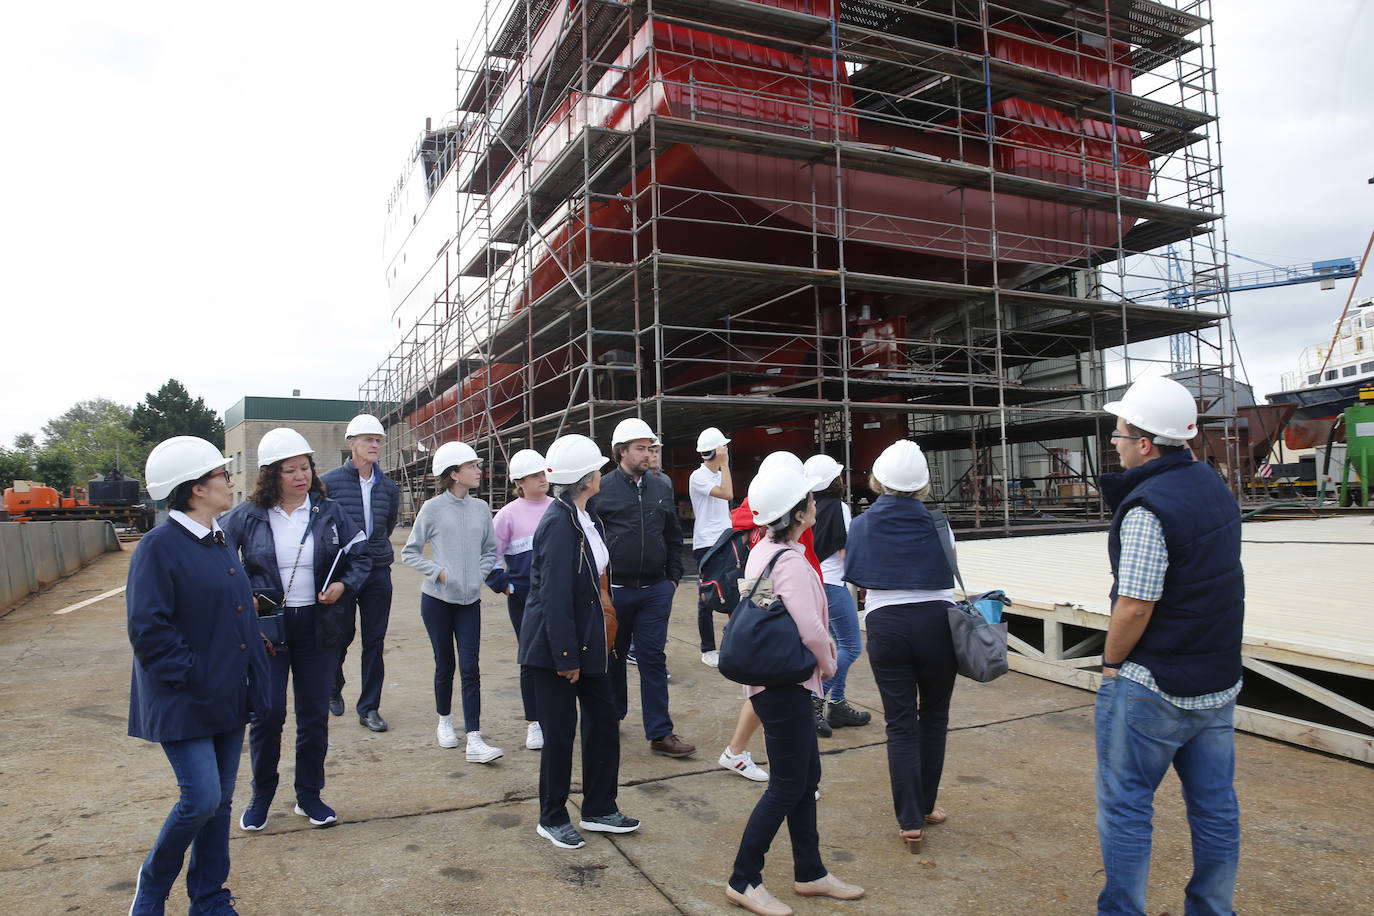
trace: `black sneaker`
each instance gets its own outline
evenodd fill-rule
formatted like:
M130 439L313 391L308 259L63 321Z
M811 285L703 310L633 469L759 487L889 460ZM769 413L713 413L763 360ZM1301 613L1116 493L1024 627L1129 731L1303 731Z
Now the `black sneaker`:
M831 726L827 720L826 709L826 700L821 697L812 696L812 701L815 724L817 733L819 737L828 738L832 736L833 732Z
M542 824L537 824L536 831L538 835L548 840L557 847L565 849L577 849L586 846L585 841L570 824L553 827L547 827Z
M640 824L639 820L626 816L617 811L607 815L584 817L580 820L578 825L581 829L594 832L625 833L633 832L639 828Z
M329 702L329 709L331 714L336 717L340 717L344 714L345 708L344 700L341 695L336 693L331 696Z
M837 701L831 699L827 715L828 724L833 728L837 728L853 726L863 726L869 724L872 718L870 712L857 710L845 698Z

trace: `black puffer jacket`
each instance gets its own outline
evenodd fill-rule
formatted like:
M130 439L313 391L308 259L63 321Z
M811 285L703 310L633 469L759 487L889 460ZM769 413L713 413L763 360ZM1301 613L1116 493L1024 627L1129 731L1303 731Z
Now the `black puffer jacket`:
M651 474L645 475L639 483L620 466L602 478L600 491L590 502L589 511L601 519L610 553L611 584L638 588L652 586L666 578L677 584L683 575L682 549L683 541L672 489L664 480Z

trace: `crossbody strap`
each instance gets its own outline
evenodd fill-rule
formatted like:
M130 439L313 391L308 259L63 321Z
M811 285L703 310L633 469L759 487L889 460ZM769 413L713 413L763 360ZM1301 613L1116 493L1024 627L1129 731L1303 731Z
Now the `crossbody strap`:
M968 598L968 591L963 582L954 552L950 542L953 538L952 527L944 514L937 510L930 510L930 515L937 524L937 538L943 550L946 559L962 591ZM945 537L938 527L941 523L949 534L949 538Z

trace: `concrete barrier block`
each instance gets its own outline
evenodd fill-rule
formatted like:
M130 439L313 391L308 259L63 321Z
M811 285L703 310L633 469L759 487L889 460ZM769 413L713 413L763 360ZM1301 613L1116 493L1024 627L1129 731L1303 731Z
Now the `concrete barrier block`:
M0 524L0 607L7 607L21 600L39 586L26 558L24 526L19 523L5 522Z
M58 551L58 558L63 577L70 575L80 570L83 564L83 557L80 530L79 525L68 522L55 522L54 527L54 535L57 541Z
M110 538L113 533L113 526L111 522L97 521L81 521L75 523L79 528L81 551L81 557L83 565L87 564L112 549L118 549L118 542L117 537ZM111 549L110 542L113 538L115 547Z
M44 586L59 579L62 574L58 556L58 545L54 531L55 522L28 522L23 525L26 543L31 555L32 566L40 587Z

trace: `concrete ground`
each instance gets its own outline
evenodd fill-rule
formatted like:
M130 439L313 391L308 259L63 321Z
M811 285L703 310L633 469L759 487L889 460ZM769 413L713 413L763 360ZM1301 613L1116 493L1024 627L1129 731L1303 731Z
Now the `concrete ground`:
M558 851L536 835L538 754L524 749L514 639L501 598L484 593L483 695L485 735L507 753L493 765L466 764L461 749L443 750L435 744L430 647L418 614L419 575L398 564L382 708L392 730L377 735L359 726L352 710L332 723L325 798L340 814L339 826L317 831L292 813L289 787L280 792L262 834L232 829L230 886L247 914L605 913L741 913L724 901L723 890L744 821L763 788L716 766L740 707L740 690L698 660L693 588L679 588L670 632L671 706L678 733L699 746L695 759L673 760L650 755L641 727L634 671L630 714L623 726L620 806L645 824L637 834L591 835L581 851ZM940 804L952 814L948 823L930 830L924 856L909 856L896 837L881 724L842 730L824 741L820 831L824 858L835 874L865 886L867 897L851 902L804 900L793 895L787 831L774 841L764 883L800 914L1091 913L1102 876L1094 828L1092 694L1012 673L989 686L959 680ZM64 615L56 611L124 584L130 550L103 559L0 618L0 715L6 739L0 747L0 913L124 913L140 863L177 793L160 747L125 736L130 660L122 594ZM1369 767L1239 734L1237 786L1242 808L1243 848L1236 909L1246 915L1374 912L1374 784ZM1190 864L1187 823L1173 775L1159 791L1149 910L1181 913ZM879 718L877 696L866 660L851 672L849 698ZM235 823L250 792L246 745L235 802ZM184 881L177 881L169 912L185 906ZM290 750L284 754L283 786L290 787ZM761 734L751 748L765 766ZM357 683L356 645L347 675Z

